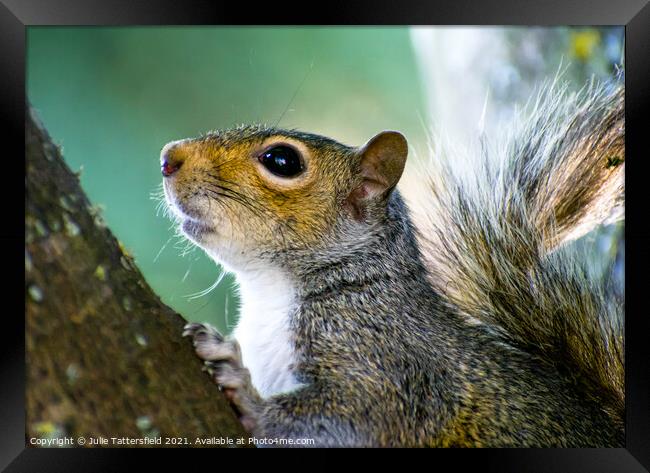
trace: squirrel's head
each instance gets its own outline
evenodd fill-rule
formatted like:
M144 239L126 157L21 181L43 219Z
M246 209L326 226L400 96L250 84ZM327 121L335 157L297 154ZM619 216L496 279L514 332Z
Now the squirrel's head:
M388 199L403 172L408 150L406 139L398 132L388 131L380 133L360 147L350 147L317 135L260 127L241 127L212 133L199 138L176 141L166 145L161 152L165 196L168 204L179 221L184 234L214 257L234 269L247 260L270 257L280 253L289 254L292 250L326 248L354 235L358 236L385 217Z

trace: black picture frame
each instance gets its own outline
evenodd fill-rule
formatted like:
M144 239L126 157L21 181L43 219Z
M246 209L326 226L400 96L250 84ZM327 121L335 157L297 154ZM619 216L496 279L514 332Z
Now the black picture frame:
M650 470L650 346L648 332L646 275L650 266L650 230L646 191L648 175L644 160L650 136L647 117L650 94L650 5L647 0L584 0L562 1L501 0L430 2L419 0L346 2L332 0L310 11L302 6L272 3L252 6L246 3L199 0L171 1L115 0L0 0L0 110L3 150L14 144L1 161L5 175L0 186L2 213L0 243L5 251L1 263L5 291L2 304L2 384L0 406L0 467L12 471L121 471L131 464L132 452L92 449L26 449L24 405L25 372L24 320L19 317L20 298L19 275L24 267L20 257L24 239L24 210L18 204L20 155L24 156L26 27L37 25L124 25L259 24L398 25L625 25L626 29L626 224L625 228L626 268L626 436L625 449L528 449L453 451L435 451L435 461L442 456L453 462L455 469L471 463L487 471L536 471L640 472Z

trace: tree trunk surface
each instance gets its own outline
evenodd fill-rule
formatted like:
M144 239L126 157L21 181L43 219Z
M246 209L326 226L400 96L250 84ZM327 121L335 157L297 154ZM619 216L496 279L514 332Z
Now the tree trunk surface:
M190 340L181 336L185 319L162 303L146 282L132 259L106 226L81 189L78 177L65 165L59 149L29 109L26 124L26 229L25 260L26 321L26 444L31 447L34 440L73 438L84 437L88 447L91 437L108 439L108 446L129 446L114 443L111 438L150 439L136 441L135 445L200 446L199 438L212 447L226 439L248 445L248 438L224 396L203 370L201 361L195 356ZM178 439L168 444L166 438Z

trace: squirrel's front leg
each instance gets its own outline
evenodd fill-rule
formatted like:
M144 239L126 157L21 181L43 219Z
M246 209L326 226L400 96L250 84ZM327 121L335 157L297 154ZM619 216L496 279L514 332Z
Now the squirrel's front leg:
M184 327L183 336L191 336L197 354L204 362L208 371L219 386L238 413L241 423L248 432L254 434L258 426L258 418L263 400L252 384L250 373L242 364L240 347L236 340L224 336L215 328L209 324L191 323Z
M267 399L262 398L252 384L249 371L242 364L239 346L234 339L221 335L218 330L208 324L191 323L186 325L183 335L192 337L196 353L205 363L214 380L221 388L236 410L245 429L254 436L262 438L311 439L314 443L305 443L304 446L316 445L323 446L350 446L371 445L370 436L361 435L357 427L369 421L364 414L364 419L354 418L354 412L368 413L372 401L358 409L352 409L353 405L364 400L352 398L341 398L341 393L346 393L345 389L328 389L323 385L302 388L294 392L277 395Z

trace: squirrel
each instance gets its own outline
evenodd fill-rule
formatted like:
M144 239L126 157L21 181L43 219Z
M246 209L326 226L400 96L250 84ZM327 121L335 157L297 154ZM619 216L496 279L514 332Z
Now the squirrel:
M224 336L209 324L189 323L184 332L250 433L257 438L287 439L296 445L308 438L317 446L550 447L616 447L624 444L623 304L607 292L608 285L589 278L568 244L603 223L622 218L624 157L624 93L620 85L595 84L577 94L557 86L542 88L531 107L517 120L503 146L481 146L480 163L471 179L453 173L453 159L435 151L427 178L427 203L412 211L397 188L408 156L408 141L397 131L383 131L358 148L315 134L258 125L241 126L168 143L161 151L164 194L169 210L184 235L237 278L242 304L240 318L232 336Z

